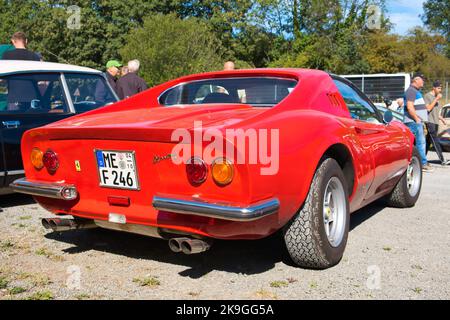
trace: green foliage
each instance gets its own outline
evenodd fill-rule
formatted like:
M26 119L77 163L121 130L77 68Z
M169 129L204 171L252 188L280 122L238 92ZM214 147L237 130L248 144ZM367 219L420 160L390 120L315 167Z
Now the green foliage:
M142 62L142 75L151 87L173 78L194 73L216 70L220 70L223 66L222 54L223 50L221 43L210 29L207 24L196 18L179 19L174 14L166 15L158 14L145 19L143 27L133 30L126 39L126 46L120 50L121 55L125 61L136 58Z
M425 13L423 17L424 23L428 26L433 30L440 33L447 39L446 48L447 57L450 58L450 0L429 0L424 3L423 7Z
M270 67L301 67L321 69L340 74L386 72L406 72L421 71L431 78L442 78L449 75L450 51L450 0L429 0L424 3L424 23L435 35L419 28L404 37L390 33L390 21L382 15L380 30L373 30L365 26L370 15L369 5L376 4L385 12L385 0L156 0L0 0L0 43L8 43L12 33L19 30L26 32L30 39L29 48L43 54L45 60L75 64L102 69L108 60L121 58L125 61L136 58L142 61L142 75L151 86L175 77L191 73L222 69L224 61L233 60L238 68ZM68 28L67 23L72 14L67 8L75 4L81 8L81 27L77 29Z

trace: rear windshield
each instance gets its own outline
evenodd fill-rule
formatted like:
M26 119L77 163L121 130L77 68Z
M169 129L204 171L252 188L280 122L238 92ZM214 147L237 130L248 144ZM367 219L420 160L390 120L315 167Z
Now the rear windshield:
M223 104L229 103L233 104L238 103L247 104L260 107L272 107L279 103L291 93L297 84L297 80L279 78L257 77L237 78L210 79L185 83L176 86L166 91L159 99L159 103L163 106L197 104Z

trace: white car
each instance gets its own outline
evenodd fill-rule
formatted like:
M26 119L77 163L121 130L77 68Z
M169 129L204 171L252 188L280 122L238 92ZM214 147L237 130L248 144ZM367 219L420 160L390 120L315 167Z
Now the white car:
M441 122L440 121L438 135L440 145L441 145L444 151L450 152L450 104L448 104L442 107L441 116L445 119L447 124L445 125Z
M41 126L81 113L113 103L118 101L118 97L110 86L104 74L100 71L88 68L63 64L29 61L20 61L0 60L0 194L11 192L7 187L11 182L24 175L21 155L20 144L23 133L30 129Z

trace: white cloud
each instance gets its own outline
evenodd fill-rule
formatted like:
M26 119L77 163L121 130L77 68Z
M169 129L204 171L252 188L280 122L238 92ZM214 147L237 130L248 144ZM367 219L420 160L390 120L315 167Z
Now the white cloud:
M416 26L423 26L423 23L421 19L418 14L404 13L393 13L389 15L390 21L394 24L393 29L393 33L396 33L402 35L406 35L408 31L412 28Z

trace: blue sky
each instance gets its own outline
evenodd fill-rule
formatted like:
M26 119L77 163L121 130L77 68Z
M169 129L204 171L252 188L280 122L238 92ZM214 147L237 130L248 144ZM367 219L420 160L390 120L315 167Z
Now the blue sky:
M393 29L393 33L397 33L401 35L405 35L409 29L417 25L424 26L419 15L423 14L423 4L426 0L387 0L386 3L389 17L392 23L394 24Z

